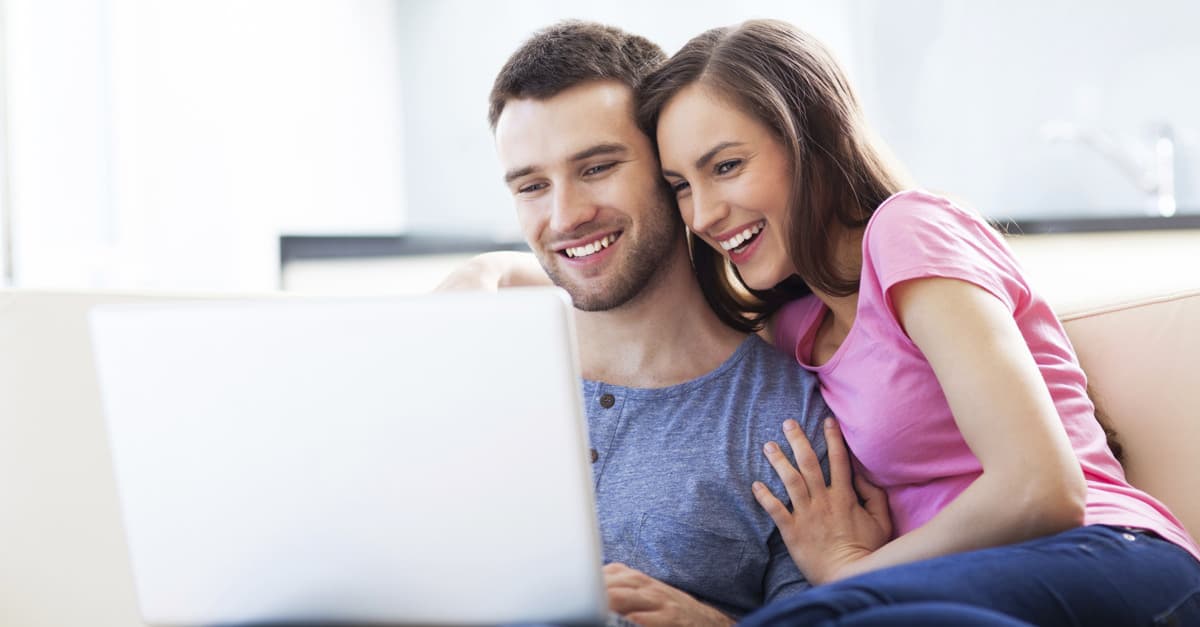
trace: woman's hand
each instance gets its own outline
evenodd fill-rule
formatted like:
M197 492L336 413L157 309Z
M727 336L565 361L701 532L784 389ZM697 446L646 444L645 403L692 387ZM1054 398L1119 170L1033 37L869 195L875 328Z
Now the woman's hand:
M756 499L777 525L792 558L811 584L818 585L856 574L854 564L886 543L892 535L892 525L884 491L851 472L849 453L836 422L831 418L824 423L831 478L830 485L826 487L818 459L804 433L793 419L785 421L783 427L786 438L795 454L796 467L789 461L777 444L768 441L763 450L783 483L792 502L792 512L761 482L754 482L753 489ZM866 504L859 504L860 495Z

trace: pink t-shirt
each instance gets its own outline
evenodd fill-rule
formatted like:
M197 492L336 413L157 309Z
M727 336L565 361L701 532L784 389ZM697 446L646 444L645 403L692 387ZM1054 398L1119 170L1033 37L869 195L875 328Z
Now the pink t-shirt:
M814 295L786 304L776 316L776 339L782 349L793 353L803 367L818 374L825 400L839 420L847 442L869 480L887 490L896 534L906 533L928 521L981 474L981 465L962 438L943 392L927 360L902 329L887 293L895 284L919 277L945 277L971 282L997 297L1011 312L1042 373L1085 476L1088 490L1085 523L1148 528L1200 557L1200 551L1179 522L1161 502L1128 484L1122 468L1109 450L1086 391L1087 381L1061 324L1045 300L1032 290L1004 239L977 216L961 209L945 199L922 191L903 191L886 200L869 220L863 240L863 263L856 319L845 340L826 364L811 366L813 339L826 308Z

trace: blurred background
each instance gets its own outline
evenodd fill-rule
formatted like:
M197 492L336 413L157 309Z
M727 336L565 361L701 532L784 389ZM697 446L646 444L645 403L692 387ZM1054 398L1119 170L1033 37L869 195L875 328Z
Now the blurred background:
M508 55L535 29L568 16L607 22L649 37L671 53L704 29L756 17L784 18L816 34L836 52L858 89L870 122L921 186L948 194L998 220L1085 230L1097 224L1200 228L1200 46L1195 37L1200 4L1191 2L922 0L610 2L409 0L0 0L0 285L19 288L152 289L259 292L280 289L317 293L411 292L429 289L449 267L479 250L521 247L510 197L501 182L485 117L490 82Z

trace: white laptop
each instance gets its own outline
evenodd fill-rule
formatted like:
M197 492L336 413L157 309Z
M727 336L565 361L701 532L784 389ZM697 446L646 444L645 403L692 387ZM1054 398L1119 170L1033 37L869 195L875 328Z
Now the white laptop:
M603 623L607 617L571 305L561 290L546 288L490 293L456 293L373 300L288 300L99 306L92 310L90 323L121 504L142 616L150 625L194 625L316 623L483 624L526 622Z

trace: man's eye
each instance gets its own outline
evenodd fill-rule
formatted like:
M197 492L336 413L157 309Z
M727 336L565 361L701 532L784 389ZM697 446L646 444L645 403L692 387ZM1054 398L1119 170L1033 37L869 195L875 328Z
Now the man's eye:
M540 182L519 187L517 191L520 194L525 194L535 192L545 188L547 184Z
M719 175L723 175L728 173L739 167L742 163L742 159L732 159L730 160L724 161L717 164L714 169L715 173Z
M609 170L617 164L615 162L611 162L589 167L583 173L584 176L593 176Z
M669 185L673 193L677 196L688 189L691 185L686 181L679 181Z

